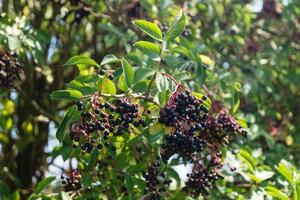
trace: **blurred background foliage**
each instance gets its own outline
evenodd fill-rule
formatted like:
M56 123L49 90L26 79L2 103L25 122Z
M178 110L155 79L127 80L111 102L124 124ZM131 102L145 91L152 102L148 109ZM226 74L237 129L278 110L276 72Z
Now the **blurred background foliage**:
M162 30L170 25L176 14L182 8L187 20L186 37L177 37L174 44L168 44L170 49L177 53L176 59L165 59L166 65L179 71L187 71L190 76L184 78L188 85L199 90L204 83L216 100L220 100L230 107L230 111L243 122L248 124L249 133L246 141L233 147L241 151L228 151L224 169L225 179L218 182L209 197L213 199L263 199L267 198L290 199L300 199L299 172L300 161L299 157L300 101L300 5L298 0L266 0L262 1L210 0L173 1L169 0L109 0L103 1L53 0L49 1L23 0L1 0L0 5L0 48L15 52L24 70L12 88L0 88L0 199L25 199L36 190L36 184L42 180L49 171L50 166L54 167L56 158L60 155L67 159L72 150L67 148L59 149L56 145L54 131L65 111L71 104L67 102L53 102L48 95L53 91L61 89L78 74L90 74L90 68L63 68L62 65L72 56L82 54L90 57L99 63L107 53L125 57L130 61L142 66L153 64L131 45L139 38L147 38L130 23L134 19L146 19L159 25ZM54 184L46 193L61 191L59 184ZM176 190L169 198L185 199ZM202 63L200 67L193 56L200 56ZM61 171L62 166L56 166Z

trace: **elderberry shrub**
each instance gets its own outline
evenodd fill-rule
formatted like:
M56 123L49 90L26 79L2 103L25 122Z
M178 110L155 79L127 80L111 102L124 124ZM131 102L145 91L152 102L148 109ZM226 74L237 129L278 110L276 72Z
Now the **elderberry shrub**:
M161 193L165 192L167 188L170 184L172 182L171 179L166 178L166 174L162 172L160 172L160 163L157 161L156 161L149 166L148 171L143 173L143 177L145 178L146 182L146 187L144 191L145 194L149 194L148 198L146 199L156 200L160 200L161 198Z
M17 62L16 58L16 54L6 50L2 49L0 49L0 87L6 88L10 88L14 86L14 81L15 81L17 77L19 77L23 70L21 65Z
M184 132L177 129L173 134L167 135L165 137L166 143L165 143L160 147L162 147L161 156L164 162L167 162L172 155L177 154L185 160L191 160L192 162L194 155L195 157L195 153L199 153L204 149L205 145L205 141L201 139L197 136L194 136L192 132L188 131Z
M204 106L203 101L202 99L199 100L188 91L182 92L178 92L176 91L171 97L168 103L165 107L160 110L159 122L166 124L168 126L177 127L181 127L195 123L199 124L200 126L206 121L207 117L208 109Z
M230 139L234 137L234 135L246 135L246 131L240 125L227 111L223 109L223 110L219 111L216 116L210 116L206 122L205 127L201 130L200 137L205 140L216 148L224 145L229 144Z
M90 101L82 102L84 101L77 102L77 108L81 113L81 119L77 123L73 124L70 134L70 137L73 141L73 147L77 148L80 143L83 152L90 153L96 146L99 150L105 147L112 152L116 151L116 147L113 145L113 141L112 137L122 135L128 132L131 125L136 127L143 126L143 127L147 126L144 120L139 116L138 111L139 109L137 104L131 103L129 99L125 98L115 100L111 102L107 101L103 98L95 94Z
M80 179L81 179L81 175L79 171L77 170L73 170L70 172L65 176L63 174L61 177L61 182L67 190L76 190L80 188L81 188Z

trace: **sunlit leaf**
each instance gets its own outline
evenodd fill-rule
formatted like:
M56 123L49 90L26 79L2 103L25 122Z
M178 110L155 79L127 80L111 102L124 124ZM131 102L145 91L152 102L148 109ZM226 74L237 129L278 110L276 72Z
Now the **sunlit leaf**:
M181 10L172 23L172 24L168 30L165 36L165 40L171 40L175 38L180 35L183 31L185 27L185 17L182 11L183 10Z
M99 65L92 59L86 56L74 56L68 60L64 65L65 66L75 65L79 64L83 64L92 66L96 66L99 67Z
M162 35L161 31L157 25L151 22L150 22L143 20L136 20L132 22L134 23L133 24L138 28L144 32L151 37L157 40L161 41L162 39Z
M274 187L270 186L268 186L264 188L267 194L277 199L282 200L290 200L290 198L284 193L278 189Z
M128 62L128 61L123 58L122 59L122 63L121 61L122 65L123 71L124 74L127 87L130 88L132 85L134 81L134 72L132 67Z
M100 66L104 66L102 65L113 63L120 62L121 60L115 56L111 54L109 54L105 56L102 60Z
M48 177L39 182L36 187L35 192L35 193L39 194L38 193L42 192L43 189L45 189L45 187L49 185L49 184L55 180L55 177L53 176L49 177Z
M154 59L158 59L159 57L160 52L160 48L159 45L156 44L151 42L143 41L139 41L135 43L134 46L142 52L150 57Z
M69 89L71 90L61 90L55 91L50 94L51 99L56 100L78 100L83 96L82 93L77 90L73 90Z

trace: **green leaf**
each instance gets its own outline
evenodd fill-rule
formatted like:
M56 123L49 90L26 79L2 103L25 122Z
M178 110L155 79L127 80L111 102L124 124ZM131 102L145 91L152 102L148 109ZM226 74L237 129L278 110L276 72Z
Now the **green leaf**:
M107 94L111 94L115 95L117 90L115 85L114 82L107 78L105 78L101 80L100 83L100 91Z
M183 31L185 27L185 16L183 14L182 10L181 10L178 15L177 15L172 23L172 24L168 30L165 36L165 40L171 40L175 38L180 35Z
M72 200L72 199L66 192L62 191L61 194L61 199L64 200Z
M233 113L237 112L240 105L239 93L235 90L233 88L231 91L232 98L231 99L231 112Z
M164 132L159 132L159 133L152 135L151 135L147 138L149 143L152 144L156 143L157 141L161 141L162 140L164 136Z
M92 59L86 56L74 56L68 60L64 65L65 66L75 65L79 64L83 64L92 66L96 66L99 67L99 64L98 64Z
M143 41L139 41L134 44L135 48L136 47L142 52L147 55L151 58L155 59L155 60L159 58L160 50L160 49L159 45L156 44L151 42Z
M158 71L156 78L156 83L158 91L161 91L159 92L169 90L170 86L170 83L168 79L160 73Z
M132 67L128 62L126 59L122 58L122 62L121 60L123 72L125 77L125 81L128 88L130 88L132 85L134 81L134 72Z
M160 91L162 92L158 92L158 100L160 105L165 105L168 101L169 95L168 91Z
M93 83L97 81L98 80L98 76L94 75L80 75L78 76L74 79L81 83Z
M146 92L148 85L150 81L151 80L144 80L142 81L141 81L135 84L132 88L133 91L139 93L141 93Z
M87 84L83 84L76 80L74 80L72 81L66 85L67 87L67 89L72 89L80 91L83 95L88 95L92 93L96 92L96 88L93 87Z
M137 83L142 80L144 80L151 76L155 73L155 72L156 71L151 68L138 68L135 72L135 78L134 82Z
M128 87L127 87L124 74L121 74L119 78L118 84L118 88L122 91L124 92L127 91Z
M2 194L3 195L8 195L10 192L9 186L7 184L0 180L0 198Z
M7 37L8 45L8 46L10 50L15 50L21 47L22 45L22 43L19 38L11 36L9 36Z
M120 62L121 60L115 56L111 54L109 54L105 56L102 60L100 66L102 66L106 64Z
M175 179L177 184L177 187L180 187L181 183L181 179L177 172L172 168L170 167L169 166L166 170L167 174L171 177Z
M51 99L56 100L81 100L79 99L83 96L81 92L77 90L73 90L69 89L70 90L61 90L55 91L50 94Z
M174 48L171 50L182 55L191 59L194 59L195 56L194 55L191 50L190 50L185 47L181 46L178 46Z
M264 188L264 189L268 195L269 195L277 199L284 200L290 200L290 198L285 194L281 191L276 188L271 186L268 186Z
M151 37L157 40L162 41L162 33L158 26L156 24L143 20L137 20L133 21L133 24L138 28L144 32Z
M293 186L293 195L294 199L299 199L300 197L300 185L298 184L294 185Z
M64 161L65 161L69 158L71 154L73 149L72 146L68 145L70 146L64 145L63 144L62 149L61 155Z
M12 200L20 200L21 199L20 192L17 190L15 191L11 194L9 199Z
M289 167L290 164L286 161L285 160L281 160L279 164L278 165L277 167L276 165L276 170L291 184L293 185L294 184L293 177L293 173L291 169Z
M268 179L269 179L274 176L275 173L273 171L261 170L255 170L254 175L258 180L257 183L259 183Z
M125 186L127 189L129 193L130 194L134 193L133 192L134 183L132 179L130 174L127 174L124 181Z
M56 133L56 137L61 143L65 137L66 133L66 129L68 124L72 117L76 109L74 106L70 108L65 115L63 119L59 125L59 126Z
M93 181L93 177L88 174L89 173L84 173L82 176L82 178L80 182L83 187L83 188L87 188L90 187Z
M98 155L99 153L97 149L94 149L91 155L91 157L89 163L87 167L87 171L92 171L96 164L98 160Z
M45 189L45 187L51 183L51 182L55 180L55 177L53 176L49 177L48 177L39 182L36 187L35 192L36 194L40 194L38 193L42 192L43 189Z
M146 141L146 138L141 134L140 134L136 136L135 137L130 139L127 141L126 140L126 145L130 146L134 146L142 141Z
M242 149L242 151L241 149L238 155L238 158L244 162L248 167L249 170L254 173L254 169L256 165L256 160L246 151Z
M153 135L164 131L165 127L165 125L161 123L157 122L155 123L150 127L149 132L152 136Z

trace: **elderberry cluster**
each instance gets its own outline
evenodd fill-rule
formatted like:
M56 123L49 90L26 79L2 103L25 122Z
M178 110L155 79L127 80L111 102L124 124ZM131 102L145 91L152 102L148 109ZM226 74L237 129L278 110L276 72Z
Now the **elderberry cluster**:
M77 170L73 170L65 176L63 174L61 177L61 182L66 188L74 190L75 189L79 189L81 187L80 183L81 175L79 171Z
M194 136L192 132L183 132L177 129L173 134L167 135L165 137L166 143L162 144L161 148L162 146L161 156L164 162L168 162L169 158L175 154L177 154L185 160L191 160L192 162L194 154L200 152L204 149L205 143L205 141L201 139L197 136Z
M141 126L146 127L147 125L143 119L139 117L138 112L138 105L130 102L127 98L117 99L112 102L108 102L104 99L96 95L94 95L91 101L84 105L84 102L81 101L77 103L77 107L80 112L81 110L81 120L73 125L70 135L70 137L73 141L73 147L76 148L80 144L83 152L89 153L93 150L94 146L101 150L104 146L109 149L113 152L116 151L116 147L113 144L112 137L121 135L129 131L130 125L137 127Z
M22 72L22 66L17 62L16 58L16 54L13 53L9 51L2 49L0 49L0 87L6 88L10 88L14 86L14 82L17 77L19 77Z
M181 127L187 124L196 123L200 125L202 125L208 117L208 110L203 104L203 100L204 102L207 98L208 97L204 96L199 100L188 91L184 92L176 93L174 96L173 95L169 102L165 107L160 110L159 122L166 124L168 126L177 127Z
M160 194L161 193L166 191L166 187L169 187L170 183L172 182L171 179L167 179L165 174L161 172L160 171L160 163L158 162L154 162L149 166L148 171L143 173L143 177L145 178L146 182L146 187L144 191L145 194L149 194L149 200L159 200L161 199Z
M183 189L186 193L188 193L194 197L196 197L195 198L201 194L203 195L207 195L208 193L208 189L212 187L212 185L219 177L217 173L210 169L207 169L202 165L198 163L197 163L191 173L187 174L188 178Z
M201 134L200 133L201 138L206 140L209 144L216 146L220 146L228 144L230 139L230 136L239 134L242 135L246 135L246 131L242 128L236 120L224 110L221 110L216 116L212 117L209 118L206 122L204 129L202 129Z

